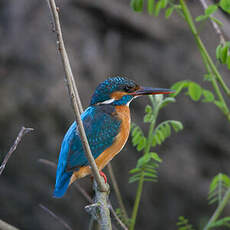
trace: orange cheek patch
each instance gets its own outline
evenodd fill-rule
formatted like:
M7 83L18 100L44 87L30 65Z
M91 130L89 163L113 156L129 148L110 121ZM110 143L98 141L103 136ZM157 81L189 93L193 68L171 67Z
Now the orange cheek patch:
M118 92L114 92L111 94L111 98L112 98L116 100L120 100L124 95L128 95L127 94L126 92L116 91Z

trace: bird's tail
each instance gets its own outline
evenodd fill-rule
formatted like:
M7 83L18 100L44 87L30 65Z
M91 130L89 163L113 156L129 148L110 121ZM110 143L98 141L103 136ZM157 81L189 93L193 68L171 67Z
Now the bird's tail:
M57 169L57 173L55 189L53 193L53 197L57 198L61 198L65 193L67 189L70 182L70 179L72 175L72 172L65 172L61 171L60 174Z

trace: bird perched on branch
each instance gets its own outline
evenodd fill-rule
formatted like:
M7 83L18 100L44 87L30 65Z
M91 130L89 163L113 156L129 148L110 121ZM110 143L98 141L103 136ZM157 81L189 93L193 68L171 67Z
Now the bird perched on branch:
M82 114L81 117L91 150L99 170L100 171L122 150L128 138L130 130L130 116L129 103L135 98L143 95L164 94L168 94L174 92L169 89L142 87L138 85L133 81L122 77L113 77L115 78L110 78L99 84L94 93L91 100L90 105ZM66 134L62 143L56 175L56 183L54 193L54 197L62 197L65 193L69 185L73 183L76 180L91 174L91 170L84 152L77 126L76 122L73 122Z

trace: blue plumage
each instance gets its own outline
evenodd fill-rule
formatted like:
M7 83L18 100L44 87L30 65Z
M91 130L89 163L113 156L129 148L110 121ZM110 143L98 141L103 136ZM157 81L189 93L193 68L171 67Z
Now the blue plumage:
M114 111L114 107L109 105L99 105L97 106L91 106L86 110L84 112L81 117L93 156L96 158L107 148L112 145L114 139L119 132L120 124L120 120L112 115ZM55 190L53 195L55 197L59 197L63 196L68 187L73 170L77 170L80 166L88 165L87 157L86 159L83 148L78 131L76 131L76 121L70 127L65 136L63 140L59 157L59 161L57 170Z
M124 145L129 135L130 122L128 105L131 100L142 95L157 94L163 94L172 93L172 90L164 89L155 89L147 87L139 87L134 81L120 77L113 77L115 78L110 78L101 83L96 89L93 95L90 103L90 107L87 108L81 116L90 147L93 155L95 159L103 153L102 158L106 159L106 157L115 156L121 149ZM75 121L70 127L65 136L62 143L57 170L55 190L53 195L56 197L60 197L64 195L70 182L73 171L78 171L83 166L88 165L78 131ZM112 148L110 153L106 152L114 143L118 144L119 142L120 147ZM118 136L120 132L123 134Z
M120 77L116 77L112 78L109 78L103 82L99 84L94 93L92 97L90 105L93 105L110 99L111 98L110 96L112 92L121 91L123 91L127 89L127 87L131 88L135 88L137 85L135 82L126 78Z

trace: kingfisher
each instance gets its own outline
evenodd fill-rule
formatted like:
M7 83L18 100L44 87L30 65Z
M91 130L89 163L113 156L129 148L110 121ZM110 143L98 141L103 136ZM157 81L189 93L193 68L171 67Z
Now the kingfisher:
M123 148L128 138L130 130L130 122L131 124L129 105L133 99L144 95L167 94L174 92L169 89L142 87L137 84L132 80L119 76L106 79L106 80L98 85L93 95L89 106L81 115L81 117L88 141L94 158L101 175L104 176L106 183L106 177L101 171ZM91 170L83 148L76 122L73 122L64 137L61 147L56 175L56 183L53 195L54 197L59 198L64 195L69 185L78 179L79 179L91 174Z

